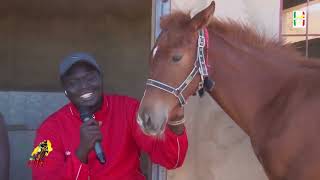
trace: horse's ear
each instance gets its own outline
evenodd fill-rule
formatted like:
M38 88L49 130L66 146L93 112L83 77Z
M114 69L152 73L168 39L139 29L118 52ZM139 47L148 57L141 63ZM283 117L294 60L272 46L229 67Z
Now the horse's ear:
M194 16L191 20L191 25L193 29L197 31L198 30L204 28L209 22L209 21L213 14L215 9L215 3L213 0L210 5L206 8Z

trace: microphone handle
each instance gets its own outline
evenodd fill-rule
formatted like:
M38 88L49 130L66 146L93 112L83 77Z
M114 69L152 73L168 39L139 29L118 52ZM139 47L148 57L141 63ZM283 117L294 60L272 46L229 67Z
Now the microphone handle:
M94 147L96 154L96 155L98 159L101 164L105 164L106 162L104 154L101 147L102 147L100 142L98 141L96 142L95 143Z
M96 141L94 145L94 148L97 158L101 164L105 164L106 162L104 153L101 147L102 147L100 142L98 141ZM90 120L91 119L89 116L82 119L84 120L82 121L86 122Z

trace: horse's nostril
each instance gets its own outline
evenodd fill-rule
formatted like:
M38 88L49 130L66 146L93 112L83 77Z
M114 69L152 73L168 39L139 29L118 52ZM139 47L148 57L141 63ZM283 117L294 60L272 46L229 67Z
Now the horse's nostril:
M152 123L151 118L149 115L145 114L144 116L144 120L143 123L144 127L149 128L147 129L152 129L153 127Z
M149 128L152 124L151 123L151 117L149 115L146 120L146 124Z

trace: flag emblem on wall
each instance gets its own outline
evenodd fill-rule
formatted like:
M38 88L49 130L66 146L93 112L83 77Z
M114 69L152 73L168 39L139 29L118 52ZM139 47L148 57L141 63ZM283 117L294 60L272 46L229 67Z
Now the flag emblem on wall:
M306 26L306 15L305 11L293 11L293 28L305 28Z

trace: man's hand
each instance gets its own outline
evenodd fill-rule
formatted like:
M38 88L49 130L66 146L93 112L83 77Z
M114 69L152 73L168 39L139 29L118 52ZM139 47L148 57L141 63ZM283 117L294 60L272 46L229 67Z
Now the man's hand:
M168 126L176 135L180 135L183 134L185 126L183 125L185 124L173 125L168 124Z
M82 163L87 163L88 161L88 157L87 159L88 154L94 146L95 142L97 141L101 141L102 139L102 134L101 134L98 122L97 122L93 119L83 123L80 128L80 143L76 151L76 154L79 159Z
M184 115L184 108L182 107L176 107L178 108L174 109L174 115L169 117L168 123L167 123L169 128L176 134L179 135L183 134L185 126L184 125L184 120L185 122Z

